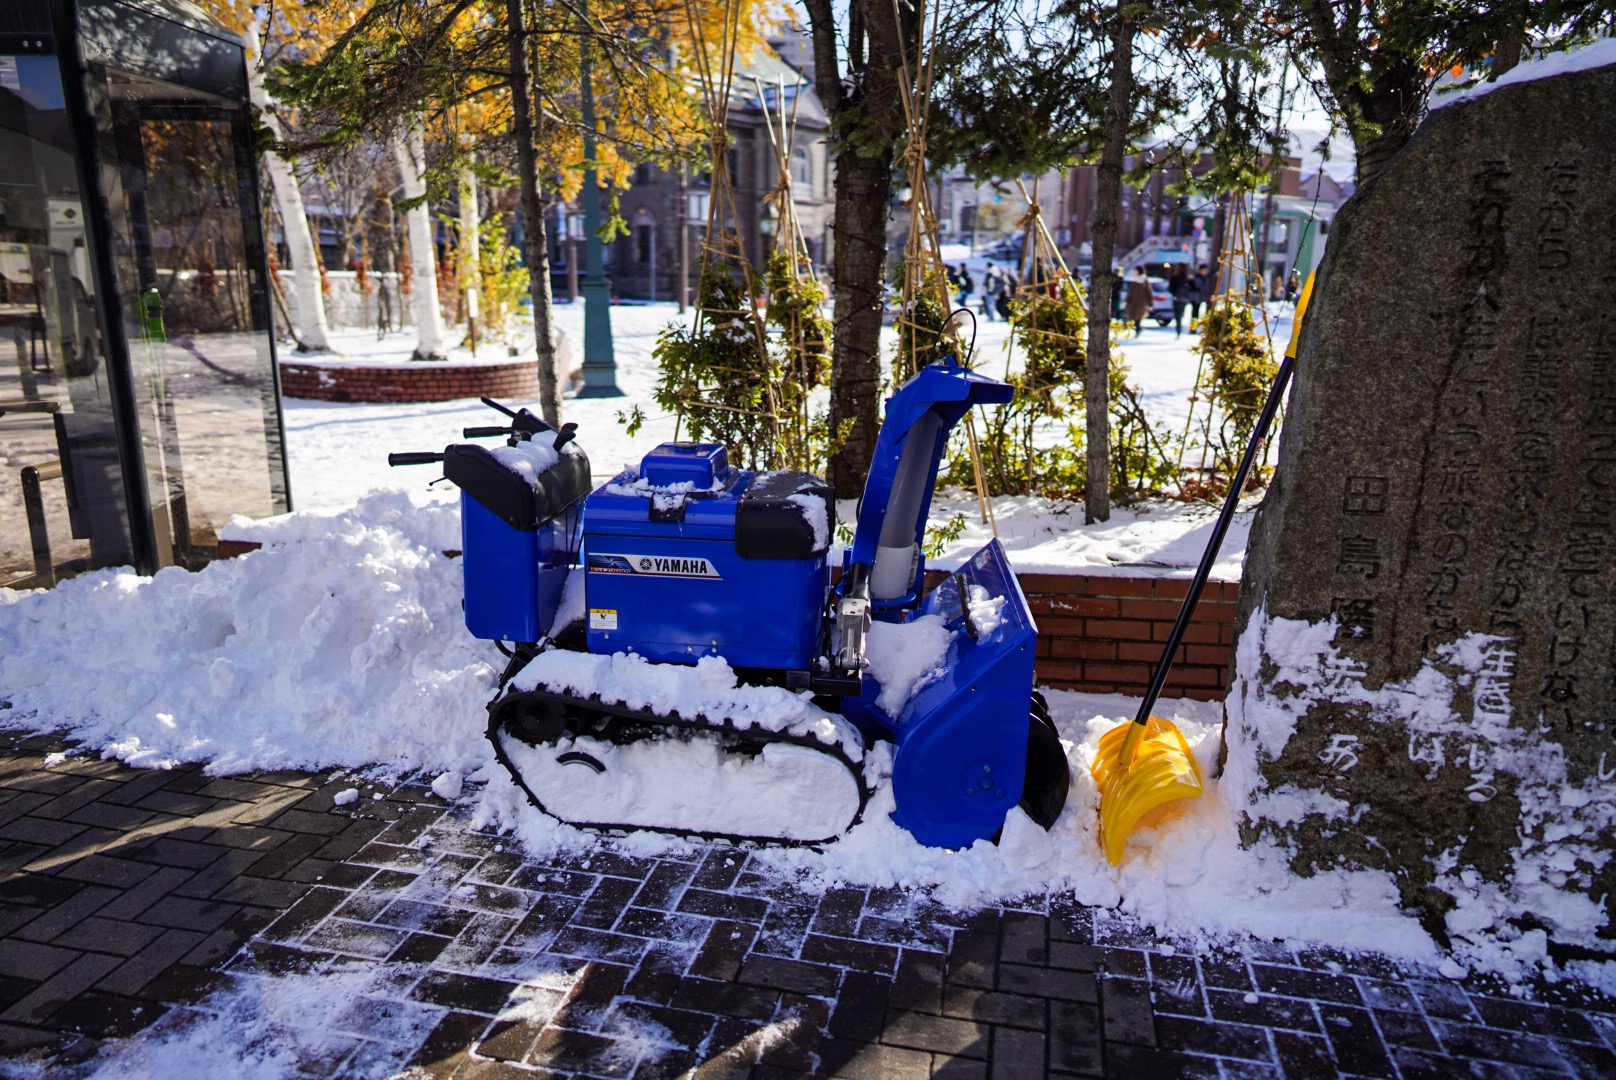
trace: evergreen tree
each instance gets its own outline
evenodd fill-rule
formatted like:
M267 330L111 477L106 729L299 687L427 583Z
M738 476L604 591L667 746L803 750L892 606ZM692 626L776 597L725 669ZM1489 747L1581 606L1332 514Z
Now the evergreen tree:
M1438 81L1451 74L1459 85L1494 79L1516 65L1527 51L1558 51L1612 33L1616 7L1607 0L1502 0L1487 4L1460 3L1453 0L1279 0L1270 14L1277 32L1290 40L1323 101L1354 142L1358 186L1375 176L1411 137Z
M1089 522L1108 520L1110 508L1111 444L1109 396L1111 277L1124 180L1141 185L1152 169L1177 165L1187 190L1218 191L1257 187L1275 163L1262 151L1275 126L1262 87L1273 72L1273 38L1251 11L1234 0L1142 2L1058 0L1050 7L958 7L943 35L942 115L931 144L942 160L962 163L977 178L990 179L1080 164L1097 166L1096 195L1090 218L1092 276L1087 324L1085 517ZM1201 165L1202 149L1214 151L1210 168Z

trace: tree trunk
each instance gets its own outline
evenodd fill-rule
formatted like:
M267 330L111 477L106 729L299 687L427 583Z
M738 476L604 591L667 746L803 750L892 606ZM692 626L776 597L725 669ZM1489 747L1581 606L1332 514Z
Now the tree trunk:
M447 353L446 335L439 304L434 238L429 208L426 202L424 135L419 117L408 117L393 146L402 175L402 189L407 200L421 200L406 213L413 281L411 307L418 337L414 359L445 359Z
M319 352L329 349L328 326L323 295L318 252L314 243L296 176L290 162L272 150L265 150L264 158L279 212L293 272L298 326L292 329L300 352ZM259 34L255 20L248 20L244 32L248 54L253 58L249 68L249 97L259 111L261 121L277 141L283 139L283 132L272 109L273 103L263 82Z
M1121 205L1121 183L1132 104L1134 77L1132 68L1136 22L1120 13L1112 29L1113 55L1110 92L1101 157L1097 165L1095 206L1091 222L1092 265L1085 382L1086 446L1085 523L1103 522L1109 519L1110 446L1109 405L1110 333L1113 281L1111 272Z
M480 239L479 234L480 220L475 177L469 168L461 171L459 183L459 214L461 257L460 281L464 302L469 342L474 355L480 332Z
M560 425L561 404L560 383L557 372L547 231L543 204L540 195L534 137L523 0L507 0L507 26L512 74L513 129L521 190L520 204L523 219L524 257L529 273L542 418L552 425Z
M1355 184L1359 190L1383 169L1408 141L1415 125L1411 122L1407 123L1395 122L1386 126L1376 135L1355 137Z
M1404 58L1388 63L1372 85L1366 85L1362 72L1362 55L1364 48L1355 18L1344 26L1336 24L1337 7L1328 0L1311 0L1306 11L1316 44L1315 51L1336 111L1346 116L1355 147L1355 181L1359 190L1389 162L1414 133L1427 90L1425 75L1414 61Z
M1495 82L1501 76L1518 65L1522 59L1525 42L1525 29L1512 29L1500 35L1494 51L1493 60L1488 76L1488 82Z
M832 447L828 476L839 498L855 498L862 494L880 425L880 341L887 247L885 229L891 195L891 150L872 156L844 153L838 156L835 185L834 246L834 329L829 423L832 434L844 433L838 444Z
M389 189L380 185L375 192L375 205L376 217L372 228L374 263L377 272L377 320L378 340L395 329L394 293L389 290L397 286L396 228L395 215ZM390 285L389 276L394 277Z
M841 498L861 495L880 427L880 340L887 253L886 225L892 193L893 147L905 125L897 72L900 43L914 38L912 20L902 23L890 0L854 0L849 11L849 66L853 75L851 89L844 89L836 61L836 29L829 0L807 0L816 58L816 88L832 117L841 143L836 156L833 265L834 327L829 425L833 443L827 476ZM917 42L907 41L909 55L915 55ZM864 154L847 145L856 139ZM867 39L869 62L862 58ZM869 155L869 147L883 148Z

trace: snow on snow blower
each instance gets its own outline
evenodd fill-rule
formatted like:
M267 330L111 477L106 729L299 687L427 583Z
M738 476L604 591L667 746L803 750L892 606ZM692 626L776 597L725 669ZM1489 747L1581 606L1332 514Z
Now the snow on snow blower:
M607 832L648 829L685 836L788 845L829 843L859 822L870 795L866 760L878 742L892 743L893 819L928 846L961 847L997 835L1014 805L1048 829L1065 804L1071 772L1042 697L1032 689L1036 627L1001 546L995 539L927 594L923 532L949 432L974 404L1008 402L1012 387L945 360L923 369L889 399L840 582L832 586L828 557L836 524L832 490L810 473L738 470L717 444L664 443L593 492L587 459L567 427L557 432L526 410L506 410L509 427L466 429L465 438L503 434L505 446L450 445L441 453L391 454L392 464L438 463L461 492L466 625L510 656L489 712L488 734L499 759L536 807L567 823Z

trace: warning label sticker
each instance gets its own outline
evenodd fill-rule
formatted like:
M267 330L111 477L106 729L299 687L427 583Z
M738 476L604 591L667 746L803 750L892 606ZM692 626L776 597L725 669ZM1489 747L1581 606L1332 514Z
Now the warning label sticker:
M602 609L590 608L589 613L589 628L596 630L618 630L618 609Z
M655 576L666 576L717 580L722 578L706 558L671 557L631 554L591 553L588 558L588 570L593 573L632 574Z

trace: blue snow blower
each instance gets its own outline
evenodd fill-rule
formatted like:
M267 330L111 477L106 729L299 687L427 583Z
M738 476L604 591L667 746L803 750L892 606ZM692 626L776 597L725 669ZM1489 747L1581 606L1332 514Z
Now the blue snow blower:
M863 749L890 740L893 818L925 845L954 848L997 837L1012 806L1048 829L1065 805L1070 769L1042 697L1033 687L1036 626L997 539L927 592L923 532L951 428L975 405L1009 402L1013 388L945 359L920 371L889 399L853 534L834 585L829 562L837 512L831 488L810 473L736 469L719 444L665 443L593 491L587 459L568 425L558 432L527 410L505 411L509 426L466 429L465 437L503 435L506 445L453 444L440 453L390 455L390 464L438 463L461 491L466 624L474 635L494 640L510 659L489 710L489 735L500 760L536 806L567 823L607 831L641 829L744 842L815 844L834 840L860 819L870 796ZM784 688L767 715L686 715L671 708L635 708L569 689L578 654L633 657L683 670L709 656L725 660L743 685ZM947 645L943 661L912 685L884 687L878 675L921 642Z

